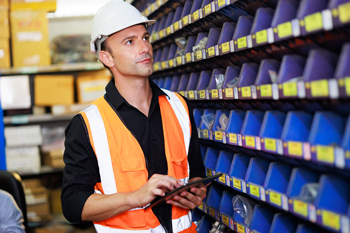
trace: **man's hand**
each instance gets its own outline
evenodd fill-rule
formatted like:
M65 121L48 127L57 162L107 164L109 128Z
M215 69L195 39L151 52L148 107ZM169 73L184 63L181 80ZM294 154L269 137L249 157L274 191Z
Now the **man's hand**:
M202 184L199 187L195 188L195 187L190 189L190 192L185 191L181 193L182 194L176 196L171 200L167 201L168 204L170 204L186 209L193 209L198 206L202 204L203 199L206 197L207 187L210 184L206 185ZM200 179L202 178L196 177L191 179L190 178L189 182L195 181Z
M137 207L142 207L148 204L152 201L158 196L163 196L168 192L183 185L183 182L174 178L170 176L164 175L154 174L141 188L133 192L132 192L131 196L135 203L134 205Z

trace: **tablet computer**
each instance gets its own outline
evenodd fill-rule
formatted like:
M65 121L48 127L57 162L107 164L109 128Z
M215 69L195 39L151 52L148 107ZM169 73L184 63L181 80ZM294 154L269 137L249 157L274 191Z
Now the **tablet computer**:
M144 209L150 208L166 203L166 201L170 200L175 196L185 191L189 191L191 188L196 187L197 187L202 183L205 185L209 184L211 182L220 177L223 173L218 173L218 174L211 176L206 177L189 183L178 188L168 193L167 192L165 196L160 196L155 198L151 203L149 203L151 204Z

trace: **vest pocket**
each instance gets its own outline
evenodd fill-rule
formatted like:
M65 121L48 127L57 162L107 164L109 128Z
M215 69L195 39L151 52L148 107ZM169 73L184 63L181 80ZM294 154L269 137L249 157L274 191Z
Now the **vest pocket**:
M106 225L117 228L122 228L122 229L126 227L133 227L138 228L147 226L146 225L145 213L144 209L137 209L139 210L134 210L125 212L114 217L110 218L106 220Z
M174 172L176 176L177 179L182 179L188 177L189 177L188 170L188 165L187 156L184 156L181 158L172 159L172 163L174 168Z
M126 158L122 158L120 159L121 163L121 167L122 171L127 171L125 172L134 171L144 171L146 168L145 163L145 159L143 155L139 155L135 156L131 156Z

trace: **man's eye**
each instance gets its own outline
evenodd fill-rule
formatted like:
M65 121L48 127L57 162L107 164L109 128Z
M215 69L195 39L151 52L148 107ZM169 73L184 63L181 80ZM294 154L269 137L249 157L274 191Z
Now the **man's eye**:
M144 39L144 40L148 41L149 40L149 36L145 36Z
M125 43L128 44L132 44L132 40L129 40Z

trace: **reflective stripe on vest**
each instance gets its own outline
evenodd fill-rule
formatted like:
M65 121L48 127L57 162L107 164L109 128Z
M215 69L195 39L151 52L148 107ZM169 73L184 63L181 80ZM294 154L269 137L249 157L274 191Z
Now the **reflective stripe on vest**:
M147 182L147 178L148 174L142 149L136 139L125 126L117 115L104 98L103 96L97 100L88 108L80 113L83 117L88 130L91 144L97 157L100 174L101 183L96 184L96 193L107 194L112 194L118 192L129 192L137 189ZM191 134L191 129L188 108L185 101L177 94L168 91L164 91L169 97L159 96L159 102L161 111L163 126L165 150L168 164L168 174L187 183L189 178L189 167L187 157ZM156 217L150 209L136 208L104 221L95 222L96 230L100 232L164 232L163 228ZM179 232L194 232L190 212L186 210L174 206L172 207L173 225L174 233ZM129 176L135 173L136 176ZM134 224L132 219L136 219Z

